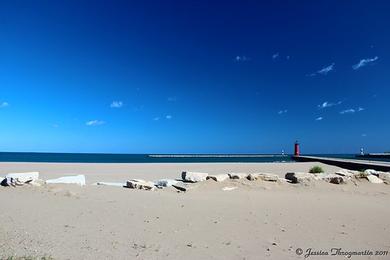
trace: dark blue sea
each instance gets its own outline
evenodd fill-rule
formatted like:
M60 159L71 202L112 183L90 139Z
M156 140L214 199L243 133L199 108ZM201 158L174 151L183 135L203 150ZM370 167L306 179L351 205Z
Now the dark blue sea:
M41 153L19 152L0 152L0 162L41 162L74 163L207 163L244 162L289 162L293 161L292 155L262 154L114 154L92 153ZM313 154L310 156L316 156L338 158L357 159L354 154ZM390 161L389 159L371 159L369 160Z
M91 153L36 153L14 152L0 152L0 162L48 162L71 163L183 163L228 162L283 162L292 161L291 156L287 155L282 156L282 155L240 154L235 155L231 154L172 154L168 155L164 154L113 154Z

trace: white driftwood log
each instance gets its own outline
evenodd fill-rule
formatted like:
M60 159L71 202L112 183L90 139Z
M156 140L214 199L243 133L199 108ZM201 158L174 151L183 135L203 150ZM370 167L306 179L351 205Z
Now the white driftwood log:
M46 180L46 184L76 184L82 186L86 185L85 175L76 175L74 176L66 176L54 179L52 179Z

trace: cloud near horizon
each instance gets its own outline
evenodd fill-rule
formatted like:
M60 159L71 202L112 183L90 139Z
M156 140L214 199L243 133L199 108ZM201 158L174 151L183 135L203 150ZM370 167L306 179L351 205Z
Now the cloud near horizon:
M110 105L111 108L121 108L123 106L123 102L121 101L113 101Z
M171 118L172 120L172 115L166 115L166 119L170 120Z
M4 108L9 106L9 103L7 102L1 102L0 104L0 108Z
M87 121L86 124L88 126L97 126L105 124L105 121L97 120L90 120L92 121Z
M354 70L358 70L358 69L367 65L377 60L378 60L378 56L376 56L373 58L361 59L358 63L352 66L352 67Z
M323 117L318 117L314 120L319 121L323 120Z

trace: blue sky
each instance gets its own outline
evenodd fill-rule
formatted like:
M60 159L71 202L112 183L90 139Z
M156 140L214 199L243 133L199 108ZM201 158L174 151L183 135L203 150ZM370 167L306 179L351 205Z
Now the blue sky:
M390 3L386 1L307 1L233 1L211 3L207 1L57 1L0 1L0 8L0 132L0 150L9 151L144 153L278 153L283 149L291 153L295 139L300 140L302 153L345 153L358 152L361 146L367 151L390 151L390 72Z

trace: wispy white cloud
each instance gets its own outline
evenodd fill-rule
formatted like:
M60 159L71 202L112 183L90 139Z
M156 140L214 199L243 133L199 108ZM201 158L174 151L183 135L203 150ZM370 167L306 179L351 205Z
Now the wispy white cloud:
M321 69L313 73L309 74L309 76L315 76L319 74L322 75L326 75L331 71L334 69L335 63L332 63L331 65L324 67Z
M340 114L352 114L358 112L364 111L365 109L361 107L359 107L356 109L352 108L340 111Z
M155 121L159 121L160 119L160 117L154 117L153 120Z
M237 62L243 62L248 61L251 59L249 57L245 56L240 56L238 55L233 59Z
M317 72L318 74L327 75L329 72L333 70L335 63L333 63L330 65L325 67L318 71Z
M378 60L378 57L376 56L373 58L361 59L358 63L352 66L353 69L356 70L369 64L370 63L374 62L374 61Z
M323 117L318 117L314 120L319 121L323 120Z
M363 137L366 137L368 135L364 133L360 135Z
M97 126L105 124L105 121L97 120L90 120L92 121L87 121L86 124L88 126Z
M166 117L165 118L169 120L172 119L172 115L166 115Z
M288 112L288 110L286 109L284 110L282 110L278 111L279 116L280 115Z
M0 108L4 108L9 106L9 103L7 102L1 102L0 104Z
M275 60L277 60L285 57L286 60L289 60L290 59L290 55L283 56L282 57L279 53L280 52L275 53L272 55L272 59Z
M326 101L321 104L317 106L317 107L321 109L328 108L334 106L339 105L343 102L341 101L339 101L335 103L330 102Z
M110 105L111 108L120 108L124 105L122 101L113 101Z
M340 114L349 114L357 112L355 111L357 110L350 108L352 109L348 109L340 111Z

